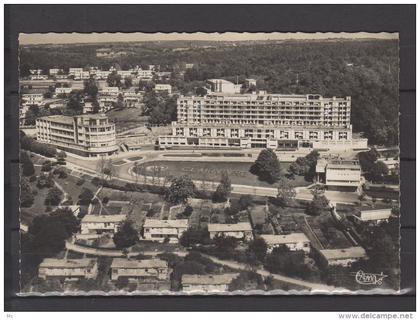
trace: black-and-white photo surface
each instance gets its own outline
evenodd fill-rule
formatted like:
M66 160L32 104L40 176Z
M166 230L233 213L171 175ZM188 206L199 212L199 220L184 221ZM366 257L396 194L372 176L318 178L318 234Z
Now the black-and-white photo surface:
M197 33L69 33L19 34L20 215L20 295L83 295L87 294L132 295L354 294L372 293L395 294L400 292L399 33Z

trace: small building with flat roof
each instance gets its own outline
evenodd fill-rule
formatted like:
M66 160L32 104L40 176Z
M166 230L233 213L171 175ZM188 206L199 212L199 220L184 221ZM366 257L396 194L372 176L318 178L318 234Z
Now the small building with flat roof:
M168 280L170 275L168 264L166 261L158 259L152 259L138 260L122 258L113 258L111 266L111 280L117 280L121 277L131 279L138 279L136 280L144 279L153 278L157 280Z
M90 214L83 217L81 221L81 234L93 234L112 233L116 233L119 227L126 219L126 215L94 215Z
M153 219L146 219L143 226L144 235L144 239L154 241L163 242L168 238L170 243L177 243L182 234L188 229L188 219L165 220Z
M382 209L374 209L362 210L357 213L358 214L353 215L354 221L357 223L365 223L377 225L383 222L387 222L392 215L392 209L390 208L384 208Z
M264 239L267 245L268 252L272 252L273 249L282 245L286 246L292 251L296 251L301 250L306 253L310 253L310 241L304 233L289 233L291 234L277 235L265 234L259 236Z
M67 259L45 258L39 266L38 271L38 276L45 280L51 278L64 278L65 280L76 279L96 279L98 272L98 268L97 259L90 259L86 258L80 259Z
M355 262L363 259L367 259L367 257L365 249L359 246L354 246L356 247L351 247L339 249L325 249L319 250L319 255L321 259L321 263L326 266L340 266L347 267L351 265L351 264Z
M230 273L228 274L222 274L200 275L196 275L184 274L181 281L182 291L187 292L205 293L212 292L224 292L228 291L229 285L238 275L238 273Z
M248 222L241 222L234 224L216 224L208 223L208 229L211 239L217 236L233 237L239 239L246 240L244 241L252 240L253 237L251 224Z

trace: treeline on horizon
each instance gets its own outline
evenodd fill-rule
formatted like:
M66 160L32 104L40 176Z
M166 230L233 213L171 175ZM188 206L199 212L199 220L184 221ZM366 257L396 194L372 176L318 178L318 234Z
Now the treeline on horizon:
M352 96L352 109L351 120L355 132L362 132L371 144L398 145L399 108L398 79L399 71L398 40L318 41L286 42L282 43L229 46L217 46L213 48L193 48L183 51L175 51L162 45L138 46L129 47L125 44L111 46L115 50L126 50L128 55L111 59L97 58L95 50L105 45L90 46L80 45L68 45L52 50L47 46L22 47L20 53L21 75L27 74L30 68L40 68L44 70L55 67L67 68L96 66L106 70L113 64L124 70L137 65L144 66L151 64L160 65L162 71L170 71L175 73L170 83L176 87L179 82L197 82L212 78L224 78L228 80L241 82L246 78L257 78L258 88L272 93L295 94L317 93L329 97L334 96L341 97ZM186 71L183 80L175 74L184 69L185 63L193 63L194 67Z

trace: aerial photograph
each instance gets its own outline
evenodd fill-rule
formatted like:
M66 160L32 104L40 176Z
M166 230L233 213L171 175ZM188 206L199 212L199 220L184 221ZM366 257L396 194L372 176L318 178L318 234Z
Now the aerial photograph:
M395 294L400 292L399 33L69 33L19 34L20 245L20 295L75 295L97 294L120 295L336 294L373 293Z

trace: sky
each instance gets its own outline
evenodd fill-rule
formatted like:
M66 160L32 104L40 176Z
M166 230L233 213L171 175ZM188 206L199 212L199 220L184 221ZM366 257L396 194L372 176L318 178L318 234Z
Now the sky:
M21 45L39 44L59 44L82 43L120 42L153 41L189 40L190 41L196 40L215 41L236 41L259 40L316 39L338 38L349 39L371 38L374 39L398 39L398 33L368 33L364 32L354 33L279 33L234 33L232 32L220 33L145 33L135 32L137 33L45 33L35 33L27 34L21 33L19 36L19 41Z

